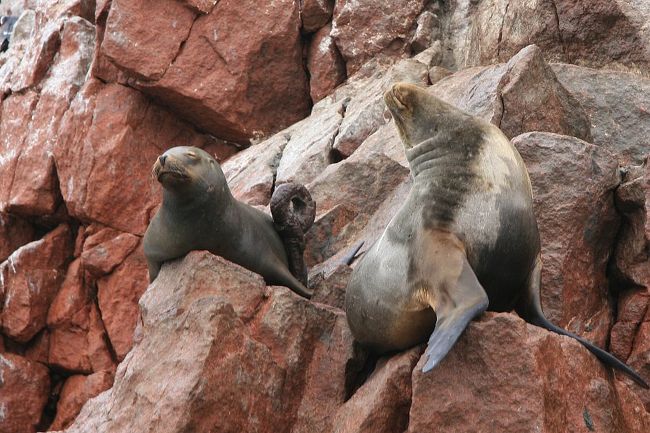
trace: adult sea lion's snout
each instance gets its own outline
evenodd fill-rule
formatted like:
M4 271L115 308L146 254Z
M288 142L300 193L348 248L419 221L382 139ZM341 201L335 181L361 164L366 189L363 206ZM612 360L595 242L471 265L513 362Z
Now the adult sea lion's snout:
M168 151L157 158L153 166L152 171L153 177L165 187L173 187L187 182L190 178L187 167L187 155L177 155Z

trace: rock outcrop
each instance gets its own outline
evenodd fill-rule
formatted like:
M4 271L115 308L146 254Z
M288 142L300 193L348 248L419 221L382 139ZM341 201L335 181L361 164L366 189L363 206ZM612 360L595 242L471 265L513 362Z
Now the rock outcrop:
M420 373L422 347L377 359L353 342L342 309L350 269L340 259L363 240L362 253L383 231L412 185L402 146L381 96L394 81L409 81L500 127L519 149L529 169L542 239L544 309L557 323L609 349L650 381L650 111L650 12L641 2L560 0L408 0L312 0L290 1L174 0L134 2L123 0L2 0L0 15L18 16L7 52L0 53L0 414L0 431L10 433L56 430L69 432L192 431L308 432L539 431L647 432L650 428L650 393L604 367L577 343L526 324L513 314L487 314L471 325L445 361L428 375ZM160 188L149 172L158 154L175 145L196 145L218 157L235 197L265 210L276 185L293 181L304 183L317 202L317 220L307 236L306 258L315 295L310 302L281 287L265 287L260 277L205 252L195 252L166 266L150 287L140 239L160 202Z

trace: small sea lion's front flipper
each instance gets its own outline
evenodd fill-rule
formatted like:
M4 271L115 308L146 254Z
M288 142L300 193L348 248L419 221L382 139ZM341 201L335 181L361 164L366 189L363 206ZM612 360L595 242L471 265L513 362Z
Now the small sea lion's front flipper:
M488 306L488 297L462 252L462 268L456 280L446 278L431 297L431 306L435 311L437 318L435 329L429 339L425 353L427 360L422 372L427 372L434 368L447 354L471 320L486 310Z

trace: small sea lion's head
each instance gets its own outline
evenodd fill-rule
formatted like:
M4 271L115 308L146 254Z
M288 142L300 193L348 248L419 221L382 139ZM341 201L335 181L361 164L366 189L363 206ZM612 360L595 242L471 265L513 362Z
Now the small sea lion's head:
M210 192L218 188L222 189L227 184L222 171L218 163L210 154L199 148L187 146L177 146L169 149L157 158L152 169L152 174L165 189L172 192L179 191Z
M438 133L441 126L446 124L445 119L452 113L458 110L429 93L422 87L408 83L395 83L384 95L384 100L391 113L400 136L407 150L432 137Z

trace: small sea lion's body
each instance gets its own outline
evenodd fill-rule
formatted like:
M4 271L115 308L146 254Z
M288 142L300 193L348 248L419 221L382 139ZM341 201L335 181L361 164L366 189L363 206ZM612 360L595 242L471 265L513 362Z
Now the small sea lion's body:
M300 295L308 297L312 294L289 270L289 265L283 242L274 227L273 219L262 211L236 200L231 193L219 164L205 151L192 147L175 147L167 151L157 159L153 171L155 176L164 187L162 206L151 221L144 238L144 249L149 268L150 282L155 279L163 262L181 257L192 250L207 250L263 276L267 283L287 286Z

